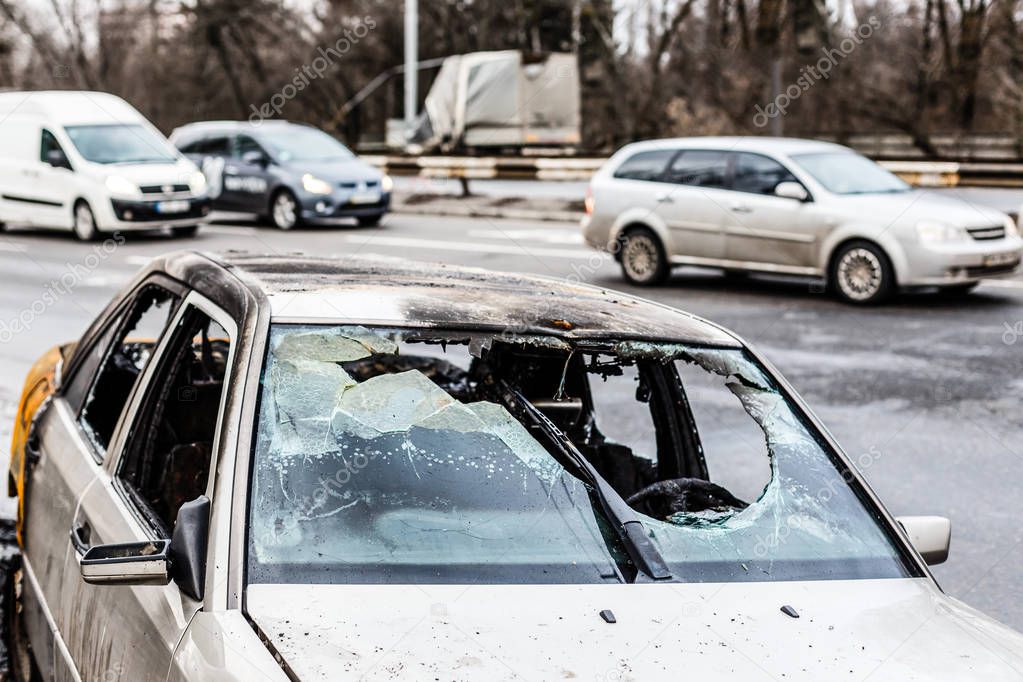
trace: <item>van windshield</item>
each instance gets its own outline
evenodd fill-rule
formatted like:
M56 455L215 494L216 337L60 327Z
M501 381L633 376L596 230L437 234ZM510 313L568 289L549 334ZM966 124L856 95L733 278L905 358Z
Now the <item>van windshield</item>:
M77 150L87 161L104 164L150 163L174 163L178 157L177 153L161 136L144 126L137 124L103 124L91 125L65 126L65 131Z

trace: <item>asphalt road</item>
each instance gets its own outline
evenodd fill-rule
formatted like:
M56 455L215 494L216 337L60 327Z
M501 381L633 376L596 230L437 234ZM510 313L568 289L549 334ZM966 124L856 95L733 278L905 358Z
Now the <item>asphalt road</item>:
M1017 509L1023 468L1023 280L984 284L973 295L957 298L922 295L905 296L882 308L860 309L838 304L806 283L730 278L707 272L683 270L664 288L634 292L694 312L726 325L766 352L823 418L894 514L945 514L953 519L953 546L950 561L934 570L947 592L1019 629L1023 629L1023 582L1017 577L1023 560L1023 529ZM174 249L243 249L270 253L379 254L565 277L572 276L597 285L627 290L614 264L583 248L574 226L549 223L393 215L379 228L313 228L284 233L250 224L209 226L193 240L175 240L165 236L130 236L124 244L83 245L62 234L11 232L0 235L0 434L6 444L23 376L33 360L52 344L77 337L113 294L150 256Z

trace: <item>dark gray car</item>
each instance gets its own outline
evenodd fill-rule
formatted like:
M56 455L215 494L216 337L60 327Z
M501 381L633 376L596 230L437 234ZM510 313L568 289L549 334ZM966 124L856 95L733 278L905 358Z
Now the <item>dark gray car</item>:
M279 229L290 229L303 222L352 216L361 225L376 225L389 209L392 180L376 168L364 162L336 139L312 126L281 121L267 121L257 124L244 122L216 121L189 124L172 131L171 142L202 169L207 179L215 210L252 213L268 219Z

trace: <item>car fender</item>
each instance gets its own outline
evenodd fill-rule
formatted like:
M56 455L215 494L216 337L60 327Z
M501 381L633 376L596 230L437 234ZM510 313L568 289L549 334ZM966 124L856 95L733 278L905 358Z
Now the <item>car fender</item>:
M632 207L619 214L612 225L608 239L608 250L614 253L618 250L616 245L618 238L625 229L632 225L642 225L650 229L660 240L668 257L673 253L673 246L669 229L663 219L655 211L645 207Z
M52 347L38 359L30 369L26 378L15 416L13 431L9 469L8 495L18 497L18 513L16 526L19 542L21 541L24 522L25 488L29 456L28 449L34 421L44 405L55 392L59 383L60 372L65 356L70 356L71 345Z
M892 234L891 225L884 225L856 222L852 222L841 225L830 232L821 244L819 258L822 270L827 274L831 259L837 247L847 241L854 239L860 239L872 242L881 247L888 257L895 271L896 282L904 281L908 270L908 263L905 251L898 239Z

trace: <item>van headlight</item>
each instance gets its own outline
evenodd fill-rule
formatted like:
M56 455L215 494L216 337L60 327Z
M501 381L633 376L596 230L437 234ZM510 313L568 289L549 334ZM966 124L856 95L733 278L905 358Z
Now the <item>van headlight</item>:
M936 243L962 241L968 239L968 235L964 228L939 221L921 221L916 224L916 231L921 242L928 243Z
M386 193L390 193L393 189L394 185L393 179L388 175L383 175L381 182L381 187L382 191Z
M307 173L302 176L302 187L308 192L314 194L330 194L333 190L331 184L312 175Z
M197 195L205 193L207 188L207 182L203 173L197 170L189 176L188 183L187 183L192 194Z
M141 198L141 190L137 184L121 176L112 175L105 178L105 186L111 195L132 198Z
M1010 217L1006 215L1005 222L1005 234L1006 238L1019 237L1020 233L1019 225ZM1020 220L1023 220L1023 214L1021 214Z

